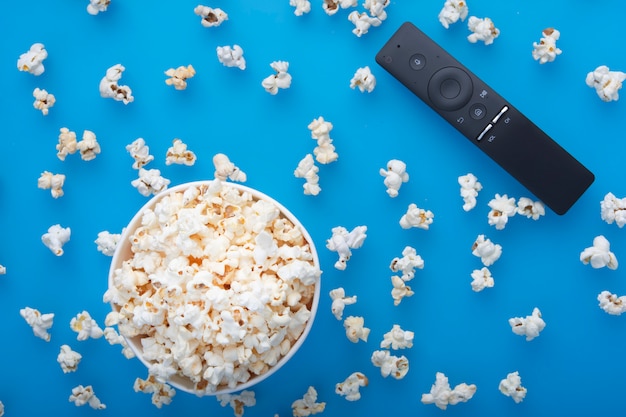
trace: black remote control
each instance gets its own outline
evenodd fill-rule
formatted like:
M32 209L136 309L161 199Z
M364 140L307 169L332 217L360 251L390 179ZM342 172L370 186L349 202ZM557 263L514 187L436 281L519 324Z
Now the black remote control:
M581 196L594 180L594 175L578 161L513 106L411 23L405 22L376 55L376 61L380 65L421 99L515 178L548 207L558 214L564 214Z

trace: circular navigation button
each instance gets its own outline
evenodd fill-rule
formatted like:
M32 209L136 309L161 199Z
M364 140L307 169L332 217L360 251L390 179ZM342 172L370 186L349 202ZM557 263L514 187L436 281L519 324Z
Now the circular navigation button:
M473 90L473 84L470 76L463 70L457 67L445 67L434 73L429 82L428 87L428 95L433 105L441 110L452 111L460 109L468 103L472 96Z
M415 54L410 57L410 65L412 69L416 70L420 70L424 68L426 64L426 59L424 55L420 54Z
M470 117L475 120L479 120L483 119L486 115L487 111L486 112L486 108L484 105L479 103L475 103L470 106L469 113Z

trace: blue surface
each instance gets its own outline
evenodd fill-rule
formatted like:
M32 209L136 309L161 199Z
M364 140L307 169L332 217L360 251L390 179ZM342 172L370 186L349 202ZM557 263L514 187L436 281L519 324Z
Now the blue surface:
M180 392L160 411L151 404L149 395L133 392L133 381L148 374L139 361L126 359L103 339L79 342L69 327L70 319L85 309L102 325L110 307L102 302L110 259L97 251L94 241L101 230L119 233L146 199L129 184L137 176L124 146L143 136L156 159L148 167L157 168L174 184L213 177L212 155L222 151L249 175L246 184L276 198L300 218L316 241L323 269L321 306L309 338L288 366L254 388L258 405L245 409L245 416L291 416L290 405L312 385L327 404L324 415L442 415L440 409L420 402L421 394L429 391L437 370L446 373L452 385L464 382L478 385L472 401L447 408L447 416L584 416L608 414L621 406L626 372L626 317L610 316L598 308L596 297L603 290L626 295L622 271L594 270L578 261L579 254L599 233L607 236L618 259L626 256L625 231L601 221L599 203L608 191L624 197L623 160L626 149L623 130L624 100L604 104L585 83L585 75L600 65L626 72L626 48L620 2L610 0L598 5L579 1L469 2L470 15L490 16L502 33L492 46L468 43L466 22L444 29L436 19L444 1L391 1L386 22L357 39L344 9L330 18L315 0L310 14L296 18L288 1L215 1L206 5L223 8L231 17L220 28L203 28L193 10L198 2L112 2L108 11L93 17L86 12L87 1L38 1L7 2L0 17L0 77L3 81L0 109L3 126L0 162L0 262L8 271L0 277L1 345L3 364L0 393L8 417L51 413L73 417L97 412L67 401L74 385L91 385L107 408L98 415L233 415L212 397L199 398ZM488 202L497 192L518 198L529 193L374 63L374 54L403 21L411 20L527 115L596 174L596 182L563 218L550 212L538 222L515 216L501 232L487 224ZM339 156L338 162L320 168L321 195L305 196L293 171L301 158L315 146L306 125L319 115L335 124L331 134ZM413 349L397 352L410 358L410 371L403 380L383 379L369 358L393 323L416 333ZM407 244L415 247L426 263L410 284L416 294L393 307L389 263ZM368 343L351 344L330 311L329 290L341 286L359 299L345 314L362 315L371 331ZM60 128L95 131L103 151L94 161L84 162L76 155L61 163L54 150ZM337 256L324 247L333 227L368 225L368 238L342 272L332 268ZM470 247L479 233L504 246L502 258L491 268L496 287L474 294L469 273L482 265ZM120 62L127 68L120 83L131 86L136 100L128 105L99 97L98 85L107 68ZM541 66L531 58L532 45L550 25L560 30L562 55L554 62ZM395 200L388 197L378 170L394 157L405 160L411 177ZM36 339L18 311L26 305L55 315L51 342ZM530 343L510 331L508 318L528 315L538 306L548 326ZM260 85L274 60L289 60L293 86L271 97ZM35 42L43 42L49 54L41 77L17 71L15 60ZM412 202L435 213L435 220L429 231L400 229L398 220ZM463 212L457 176L473 172L483 184L476 210ZM359 401L351 403L334 393L335 385L357 370L370 377ZM165 166L165 151L178 136L199 156L194 167ZM62 257L55 257L39 240L48 227L58 223L73 230ZM215 55L216 46L241 44L249 67L245 71L220 65ZM529 394L519 405L498 392L498 382L517 369ZM165 69L190 64L198 71L184 92L165 85ZM65 196L56 200L36 185L43 170L66 174ZM355 70L368 64L379 81L373 93L363 94L348 87ZM55 359L63 343L84 355L76 373L63 374ZM58 101L46 117L32 107L34 87L46 88Z

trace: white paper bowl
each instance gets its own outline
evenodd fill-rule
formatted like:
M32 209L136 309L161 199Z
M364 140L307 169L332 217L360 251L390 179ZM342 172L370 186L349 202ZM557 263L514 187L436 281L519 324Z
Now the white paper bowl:
M315 283L312 301L308 307L310 311L310 316L303 331L287 353L279 359L277 363L269 368L266 372L259 375L253 375L249 380L234 387L220 386L215 392L198 392L195 388L195 384L188 378L183 375L176 374L168 379L167 383L176 388L183 391L193 393L199 396L229 393L246 389L264 380L276 372L286 363L290 360L304 342L313 324L319 301L320 291L319 277ZM122 266L123 262L134 257L131 248L130 238L140 224L145 211L154 208L163 197L172 193L184 191L192 186L209 186L214 181L197 181L174 186L151 198L135 215L122 233L120 241L112 258L109 274L109 288L114 287L113 278L116 270ZM308 245L314 267L320 271L318 255L312 238L296 217L282 205L270 197L258 191L240 184L228 182L222 182L222 187L232 187L237 189L241 192L248 192L255 201L262 200L274 204L278 209L283 217L291 222L294 226L300 230ZM144 358L141 336L129 337L120 332L136 355L148 368L152 362ZM120 307L111 301L112 310L120 312Z

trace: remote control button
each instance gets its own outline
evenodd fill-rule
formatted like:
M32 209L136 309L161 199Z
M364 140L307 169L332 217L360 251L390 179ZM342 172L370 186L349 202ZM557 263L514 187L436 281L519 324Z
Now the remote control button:
M473 86L471 78L465 71L457 67L446 67L437 71L431 78L428 85L428 94L430 99L434 106L442 110L452 111L460 109L468 103L471 98L473 91Z
M509 110L509 107L505 105L495 117L493 118L492 123L497 123L502 116Z
M486 112L486 108L483 104L477 103L471 106L469 110L470 117L475 120L479 120L483 119L486 115L487 111Z
M493 126L492 124L488 124L484 129L479 135L477 138L477 142L478 141L482 140L485 135L491 130Z
M412 69L416 70L420 70L424 68L426 64L426 59L424 55L420 54L415 54L411 56L410 61L410 65Z

